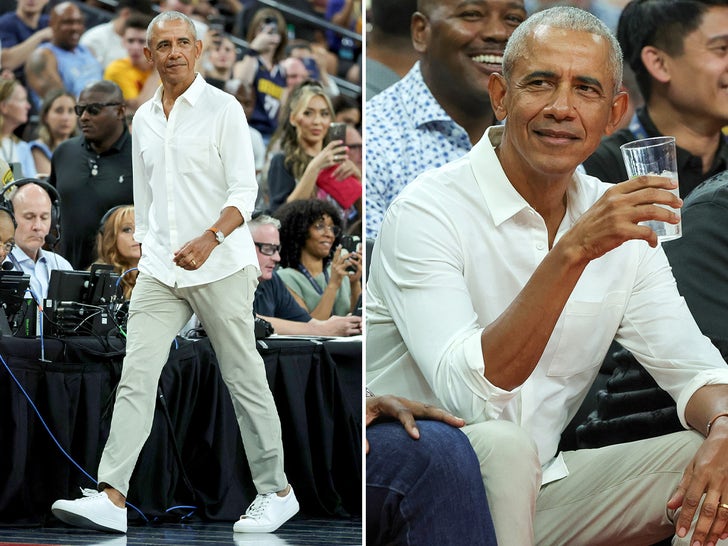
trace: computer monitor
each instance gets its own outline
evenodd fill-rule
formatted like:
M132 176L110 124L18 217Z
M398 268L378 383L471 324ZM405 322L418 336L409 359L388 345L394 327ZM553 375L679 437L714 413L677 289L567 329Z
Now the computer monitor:
M118 276L110 265L93 264L91 271L71 271L52 270L49 284L48 295L45 301L44 315L48 320L44 323L49 334L58 336L65 335L104 334L114 327L114 322L111 318L109 305L114 303Z
M2 312L0 314L0 330L3 335L13 335L18 326L19 318L18 316L24 304L26 291L29 287L30 281L30 276L20 271L6 271L2 270L0 273L0 308Z

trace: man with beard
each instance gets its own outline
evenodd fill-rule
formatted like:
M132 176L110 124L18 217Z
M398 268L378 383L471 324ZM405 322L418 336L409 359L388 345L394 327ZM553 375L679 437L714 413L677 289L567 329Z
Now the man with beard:
M78 269L87 268L94 260L93 251L95 237L99 222L107 210L114 206L133 202L133 190L131 138L125 123L125 107L121 90L114 82L102 80L89 85L80 93L76 109L82 134L63 142L53 154L49 183L58 189L62 204L61 253Z
M367 206L367 236L374 237L378 232L386 209L401 190L423 171L440 166L464 155L496 120L489 101L487 85L490 74L501 70L502 55L507 40L515 29L527 16L522 0L482 0L471 2L420 0L411 22L412 43L422 58L403 78L367 103L366 139L367 161L366 184Z
M52 31L52 41L40 45L27 60L25 73L27 82L34 94L33 101L37 107L43 97L53 89L64 88L75 96L89 83L102 79L103 73L102 67L87 48L79 44L80 37L85 28L83 15L79 7L70 2L62 2L53 8L50 15L50 27Z

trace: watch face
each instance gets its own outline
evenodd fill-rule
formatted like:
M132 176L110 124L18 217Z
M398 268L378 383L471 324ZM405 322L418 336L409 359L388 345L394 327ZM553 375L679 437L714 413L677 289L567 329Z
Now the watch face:
M218 243L222 243L223 242L225 238L224 234L220 231L216 231L215 234L216 240L217 238Z

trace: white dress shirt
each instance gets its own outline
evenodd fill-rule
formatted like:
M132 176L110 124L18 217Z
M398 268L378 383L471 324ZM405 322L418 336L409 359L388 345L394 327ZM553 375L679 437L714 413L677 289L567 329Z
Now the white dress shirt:
M545 484L568 474L562 458L555 459L561 434L581 404L597 374L610 343L615 339L631 352L676 401L679 418L686 428L685 407L693 392L707 383L728 383L728 367L708 339L701 334L677 288L662 247L652 248L644 241L629 241L589 264L576 285L530 378L512 391L501 390L486 379L480 339L484 328L498 318L522 289L548 251L548 233L543 219L517 192L507 178L494 151L502 134L502 127L492 127L467 156L422 175L403 190L387 212L373 252L367 292L367 385L374 393L391 393L440 406L472 423L501 418L515 422L529 432L538 447ZM556 236L556 242L611 185L577 172L567 193L567 210Z
M138 109L133 121L132 139L135 217L135 239L143 244L139 269L169 286L185 287L209 283L226 277L251 264L258 266L257 257L247 225L253 210L258 189L249 129L242 108L233 96L210 85L198 74L192 84L176 101L167 120L161 103L162 87L158 89L153 98ZM205 263L195 271L185 271L173 262L174 252L187 242L201 235L217 221L222 210L228 206L237 207L246 222L230 234L221 245L214 249Z
M8 260L13 263L15 270L18 270L18 265L22 271L30 276L30 289L35 299L44 300L48 294L48 292L51 270L73 270L72 265L64 258L58 254L40 249L37 261L35 261L30 257L19 247L15 245Z

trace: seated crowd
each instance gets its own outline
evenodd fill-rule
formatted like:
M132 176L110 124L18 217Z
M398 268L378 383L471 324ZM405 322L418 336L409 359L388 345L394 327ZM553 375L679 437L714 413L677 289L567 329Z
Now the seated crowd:
M133 178L131 140L134 111L155 94L161 82L146 56L147 28L155 12L174 10L191 17L203 46L195 67L207 82L237 97L245 112L252 139L259 190L255 213L266 220L255 229L267 242L256 241L261 269L261 315L272 323L276 332L317 335L353 335L361 333L361 315L352 314L361 304L362 254L358 248L341 249L341 235L360 240L362 183L361 178L361 100L343 94L332 75L346 79L355 88L360 82L361 46L258 3L238 0L178 2L170 0L159 2L122 0L106 18L78 3L18 0L16 10L0 14L0 157L12 171L2 182L21 181L1 196L8 207L14 207L17 223L12 248L3 259L32 276L33 295L39 300L47 294L50 269L89 269L93 263L109 263L122 278L119 290L127 300L134 286L141 247L134 241ZM311 1L306 11L349 30L361 33L360 3L347 0L324 10ZM273 274L281 260L295 250L297 263L310 264L311 286L304 286L293 276ZM344 138L330 143L327 138L329 126L337 118L336 103L347 126ZM315 219L285 218L284 204L320 211ZM313 90L321 104L298 106L295 99L304 90ZM330 189L341 181L348 191L343 195ZM316 264L306 262L310 247L315 248ZM323 161L319 156L322 149L337 151ZM280 272L299 270L285 260ZM301 245L314 231L317 244ZM316 289L323 290L323 305L315 301ZM318 224L335 226L315 231Z

